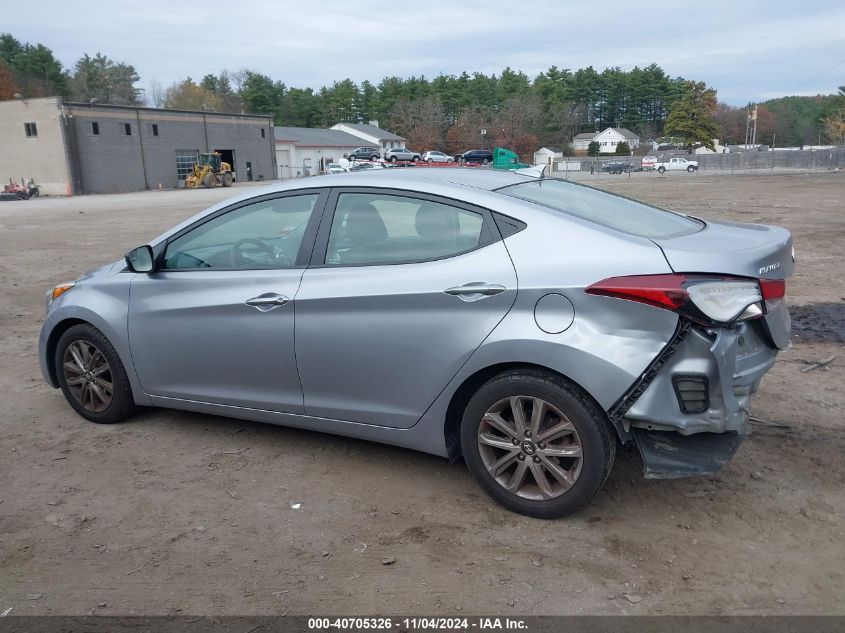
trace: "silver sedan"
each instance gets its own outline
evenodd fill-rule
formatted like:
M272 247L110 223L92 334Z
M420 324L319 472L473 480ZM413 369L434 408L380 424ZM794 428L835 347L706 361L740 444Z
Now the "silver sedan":
M721 224L659 209L577 184L542 178L536 171L452 170L386 170L283 182L233 198L202 212L113 262L49 291L39 353L44 376L82 417L97 423L117 423L141 406L166 407L278 424L372 440L463 460L481 487L506 508L546 519L572 513L598 492L610 472L618 443L636 445L643 459L645 476L661 478L711 474L728 461L749 431L750 398L789 340L790 322L784 303L784 280L794 268L790 233L774 226Z

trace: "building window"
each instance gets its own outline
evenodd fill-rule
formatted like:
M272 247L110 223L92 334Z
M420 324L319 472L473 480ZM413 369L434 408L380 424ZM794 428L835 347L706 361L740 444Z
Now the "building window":
M24 124L25 128L25 133L27 137L37 137L37 128L36 123L32 122L28 122Z
M97 121L93 121L95 122L92 122L92 134L95 135L99 135L100 131L99 128L99 124Z
M158 125L156 124L152 124L152 132L153 136L159 136L159 132Z
M261 128L261 138L265 138L265 129L263 128Z
M131 131L131 124L129 123L125 123L124 125L125 135L130 136L131 136L132 132Z
M198 163L199 157L199 150L176 150L176 157L177 177L179 181L184 181L193 171L193 167Z

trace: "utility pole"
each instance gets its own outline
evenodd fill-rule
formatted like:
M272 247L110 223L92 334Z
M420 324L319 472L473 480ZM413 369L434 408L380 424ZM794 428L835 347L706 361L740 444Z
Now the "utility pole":
M752 145L756 144L757 120L757 105L755 104L752 111L752 120L753 124L752 141Z
M749 139L749 133L750 127L751 115L750 111L747 112L746 125L744 145L743 149L746 150L748 149Z

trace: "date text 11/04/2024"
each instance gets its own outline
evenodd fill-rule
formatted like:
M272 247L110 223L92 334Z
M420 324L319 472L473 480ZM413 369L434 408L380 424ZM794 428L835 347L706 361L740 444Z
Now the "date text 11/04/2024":
M360 630L364 629L381 630L390 630L394 628L410 631L429 630L456 630L463 631L475 629L481 631L506 630L523 630L527 628L526 621L516 618L487 617L469 618L422 617L394 618L381 618L377 617L367 618L308 618L308 630Z

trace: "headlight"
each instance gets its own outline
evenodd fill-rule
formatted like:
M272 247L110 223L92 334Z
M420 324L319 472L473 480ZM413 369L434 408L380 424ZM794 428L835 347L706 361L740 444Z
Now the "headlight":
M66 292L71 289L75 286L76 282L68 282L55 286L53 289L48 291L45 298L46 308L50 309L49 308L53 301Z

